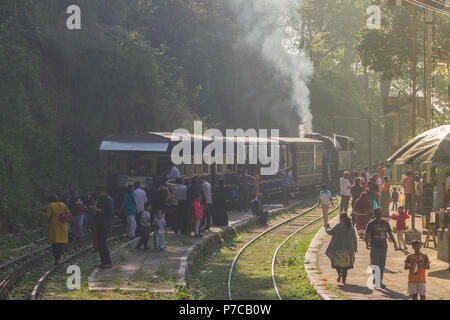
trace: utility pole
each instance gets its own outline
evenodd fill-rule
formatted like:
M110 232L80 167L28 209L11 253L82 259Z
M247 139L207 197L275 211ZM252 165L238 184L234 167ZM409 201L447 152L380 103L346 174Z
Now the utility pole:
M425 11L425 71L426 69L425 78L425 117L426 127L429 131L432 127L432 67L433 69L432 62L433 57L432 54L433 28L433 12L427 8ZM431 184L431 173L432 167L431 163L427 163L426 166L427 173L426 180L427 184Z
M416 56L416 6L412 6L412 19L411 23L412 41L412 51L411 68L412 88L411 117L411 139L414 139L416 132L416 95L417 97L416 72L417 63ZM415 224L415 205L412 205L410 210L412 217L411 221L412 225L412 231L416 231ZM413 192L411 202L415 204L415 192ZM415 166L416 165L412 164L411 169L414 175L415 170Z
M412 39L412 50L411 69L412 85L412 89L411 124L411 136L413 140L416 134L416 113L417 107L416 109L417 86L416 82L417 80L417 71L416 73L417 68L416 47L416 12L417 10L415 6L412 6L412 19L411 23Z

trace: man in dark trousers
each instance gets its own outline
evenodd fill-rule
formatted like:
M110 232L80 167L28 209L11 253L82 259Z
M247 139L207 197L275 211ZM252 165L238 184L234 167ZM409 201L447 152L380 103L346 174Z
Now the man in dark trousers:
M101 268L112 268L112 262L108 246L107 245L107 236L111 227L113 221L114 209L114 203L112 198L107 194L106 195L105 187L101 186L96 188L96 192L98 197L97 207L95 217L95 224L101 264L96 267Z

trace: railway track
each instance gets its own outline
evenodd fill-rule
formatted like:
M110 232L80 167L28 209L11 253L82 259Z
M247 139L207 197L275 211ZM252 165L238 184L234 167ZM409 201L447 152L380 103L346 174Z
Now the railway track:
M27 253L23 255L10 260L2 264L0 264L0 272L2 272L14 266L14 265L26 260L46 250L50 250L51 246L49 245L45 245L41 247ZM33 245L36 245L40 243L44 242L49 238L44 238L37 240L23 247L29 247ZM117 224L113 226L112 225L112 229L118 229L126 226L124 225L126 224ZM90 239L90 234L82 238L81 241L83 241L86 239Z
M46 271L39 279L34 286L30 296L30 300L37 300L39 297L46 283L49 279L51 275L55 273L58 269L67 263L72 261L84 254L93 249L92 245L84 248L72 254L68 257L61 261L61 263L53 266ZM108 238L107 241L109 243L119 240L123 238L126 238L126 234L121 234L123 235Z
M298 233L321 220L323 218L321 213L311 214L315 212L319 205L317 204L301 212L293 217L286 219L262 232L253 238L244 245L235 256L230 267L227 281L228 297L229 301L233 299L232 292L232 283L233 273L236 268L237 262L244 252L251 246L259 241L262 241L267 236L271 235L275 231L279 233L277 236L282 238L280 245L277 246L272 257L271 275L272 284L271 284L279 300L281 298L275 279L275 266L276 258L282 246L291 238ZM328 213L331 214L339 208L339 203ZM261 250L267 250L264 246Z
M6 272L9 269L14 268L12 272L4 279L0 283L0 300L4 300L7 299L9 294L14 287L29 271L42 265L45 260L52 257L51 250L51 246L47 245L22 256L12 260L0 266L0 271ZM66 251L77 249L91 242L90 234L87 236L83 237L81 241L75 243L71 243L66 249ZM126 226L121 224L112 227L112 233L116 230L121 230Z

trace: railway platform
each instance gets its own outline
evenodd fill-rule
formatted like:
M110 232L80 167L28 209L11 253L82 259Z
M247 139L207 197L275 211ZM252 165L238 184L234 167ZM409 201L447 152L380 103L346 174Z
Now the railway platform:
M331 268L330 261L325 252L331 239L322 227L311 243L305 258L305 268L308 274L308 278L322 298L326 300L342 299L359 300L404 300L409 299L407 288L408 271L404 269L404 261L407 255L414 252L410 244L407 251L394 251L392 242L388 241L388 248L386 266L383 282L387 288L370 290L366 284L370 275L367 271L370 259L369 252L366 248L364 240L358 239L358 249L356 256L354 268L349 270L346 285L337 282L337 271ZM426 293L427 299L440 300L450 300L450 270L448 270L448 263L437 258L437 251L431 243L431 248L422 248L422 252L430 258L431 266L427 273L427 289ZM416 216L416 229L422 231L422 219ZM330 223L333 227L338 221L339 217L335 217ZM391 219L387 218L393 228L396 222ZM407 224L411 229L411 219L407 219ZM426 236L422 234L422 244Z
M229 223L228 227L211 227L209 231L202 231L203 238L189 237L185 235L176 235L172 230L168 230L165 241L166 249L162 252L156 251L153 246L153 235L149 241L150 250L141 250L135 249L138 239L131 240L112 252L113 269L94 269L88 279L89 290L125 290L146 291L150 290L155 293L161 293L174 292L175 285L185 285L190 263L196 253L206 248L215 241L220 241L220 236L227 232L233 232L257 222L250 210L246 212L232 211L228 212ZM290 207L274 204L264 205L264 210L269 210L269 217L279 214L302 203L302 200L291 201Z

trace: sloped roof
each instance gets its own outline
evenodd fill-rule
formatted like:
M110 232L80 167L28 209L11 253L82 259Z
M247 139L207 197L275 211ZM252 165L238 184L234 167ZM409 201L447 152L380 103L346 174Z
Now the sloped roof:
M398 165L402 165L416 163L432 163L446 165L450 165L450 125L445 125L427 131L419 135L397 150L387 161Z

